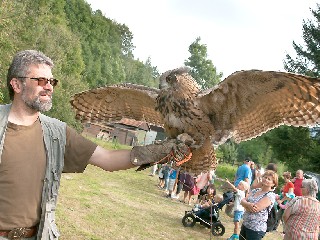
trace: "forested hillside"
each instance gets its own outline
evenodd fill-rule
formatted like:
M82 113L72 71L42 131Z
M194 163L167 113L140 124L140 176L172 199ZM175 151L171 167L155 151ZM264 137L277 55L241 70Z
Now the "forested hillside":
M1 102L9 102L6 87L6 75L8 66L13 56L17 51L25 49L37 49L54 59L55 65L53 72L55 77L61 81L56 89L53 108L47 115L57 117L72 126L79 128L74 118L69 102L70 97L75 93L90 88L123 82L129 82L152 86L158 86L157 79L159 75L157 68L152 66L149 58L144 62L135 59L132 52L134 48L132 41L133 35L126 25L115 22L103 16L102 11L92 11L91 7L83 0L2 0L0 4L0 68L1 90Z

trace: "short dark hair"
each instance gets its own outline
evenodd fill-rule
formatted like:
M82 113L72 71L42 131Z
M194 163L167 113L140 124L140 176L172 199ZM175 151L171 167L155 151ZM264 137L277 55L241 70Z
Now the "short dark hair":
M274 163L270 163L266 166L266 170L271 170L277 173L277 165Z
M42 52L34 50L25 50L18 52L13 58L12 62L8 70L7 77L7 87L9 92L9 96L12 101L14 96L14 91L10 83L13 78L22 77L26 76L28 74L30 66L35 65L43 64L47 65L52 68L54 66L53 62L49 57L45 56Z

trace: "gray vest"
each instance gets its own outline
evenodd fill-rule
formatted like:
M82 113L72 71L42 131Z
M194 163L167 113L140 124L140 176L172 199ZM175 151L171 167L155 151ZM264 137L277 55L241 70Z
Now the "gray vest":
M37 240L55 240L60 236L55 223L55 211L57 200L58 190L60 183L60 179L64 163L64 157L66 141L66 124L56 119L48 117L42 114L41 113L39 118L41 123L47 160L47 164L43 189L42 194L42 200L41 207L42 211L37 236ZM1 158L5 136L5 133L7 125L9 112L10 112L11 104L6 105L0 105L0 165L1 163Z

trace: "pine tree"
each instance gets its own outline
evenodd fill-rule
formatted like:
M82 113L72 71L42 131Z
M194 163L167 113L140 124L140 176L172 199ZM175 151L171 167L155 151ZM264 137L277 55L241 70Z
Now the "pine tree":
M320 31L319 27L320 15L320 5L318 5L316 10L311 10L312 14L315 19L314 20L310 19L303 21L303 35L304 45L298 44L293 40L293 47L296 52L296 58L292 57L288 54L286 55L286 59L284 63L285 70L310 76L320 77Z

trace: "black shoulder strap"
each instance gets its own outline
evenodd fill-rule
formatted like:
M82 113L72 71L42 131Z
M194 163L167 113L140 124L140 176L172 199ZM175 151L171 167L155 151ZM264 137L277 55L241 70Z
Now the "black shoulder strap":
M266 196L266 195L271 192L273 191L269 191L265 193L262 198Z
M273 206L271 208L271 204L267 207L268 213L269 215L271 211ZM269 191L265 193L262 198L266 196L268 193L269 193L273 191Z

